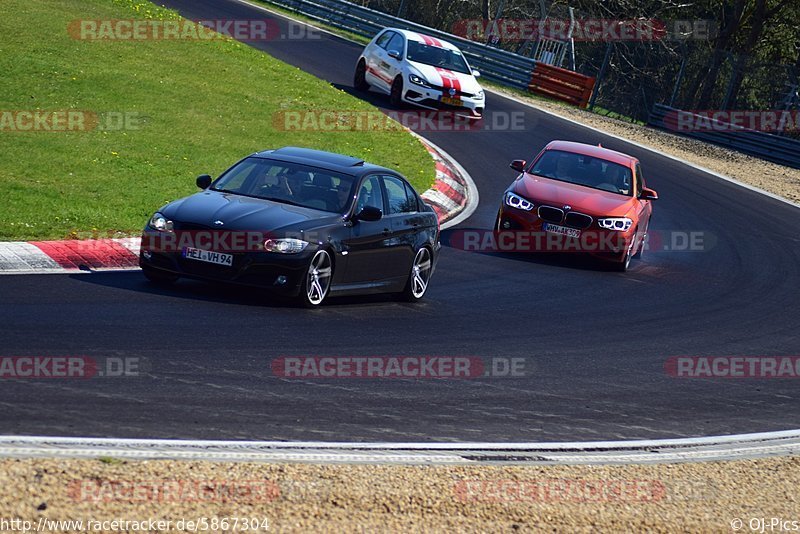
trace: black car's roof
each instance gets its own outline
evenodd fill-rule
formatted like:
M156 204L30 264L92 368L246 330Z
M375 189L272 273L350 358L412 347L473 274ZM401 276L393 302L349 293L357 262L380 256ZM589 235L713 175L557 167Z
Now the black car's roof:
M256 153L251 157L259 157L286 162L304 164L355 176L359 176L365 173L379 171L397 174L397 172L384 167L368 163L360 159L335 153L305 148L291 146L272 150L266 150Z

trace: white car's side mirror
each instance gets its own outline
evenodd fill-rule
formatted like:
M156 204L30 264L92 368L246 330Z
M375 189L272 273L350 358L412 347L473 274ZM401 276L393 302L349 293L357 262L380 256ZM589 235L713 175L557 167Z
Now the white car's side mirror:
M480 71L474 70L472 71L472 75L476 78L480 77L481 75Z

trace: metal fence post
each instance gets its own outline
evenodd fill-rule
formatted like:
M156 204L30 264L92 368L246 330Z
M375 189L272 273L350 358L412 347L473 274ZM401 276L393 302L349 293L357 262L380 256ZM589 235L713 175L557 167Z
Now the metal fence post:
M674 103L678 93L684 75L686 63L686 55L685 45L681 43L682 54L682 58L678 74L669 103L669 107L674 107Z
M597 96L609 62L610 61L610 57L612 45L612 41L608 41L603 61L597 77L591 98L589 104L588 108L590 111L593 110Z

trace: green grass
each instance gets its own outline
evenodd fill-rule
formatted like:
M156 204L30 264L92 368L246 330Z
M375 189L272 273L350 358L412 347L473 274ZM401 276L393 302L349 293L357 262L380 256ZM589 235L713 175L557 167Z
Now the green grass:
M143 0L4 0L4 15L0 20L0 110L83 110L98 113L120 112L135 114L140 127L121 131L51 132L13 132L0 129L0 240L16 240L137 234L151 213L166 202L195 191L194 178L201 173L216 175L243 156L260 149L297 145L344 153L396 169L405 174L416 188L424 191L434 180L434 163L417 139L402 131L277 131L273 126L273 113L283 110L349 110L373 112L377 109L303 72L251 48L231 40L180 40L94 41L71 39L66 29L74 19L178 19L176 14Z

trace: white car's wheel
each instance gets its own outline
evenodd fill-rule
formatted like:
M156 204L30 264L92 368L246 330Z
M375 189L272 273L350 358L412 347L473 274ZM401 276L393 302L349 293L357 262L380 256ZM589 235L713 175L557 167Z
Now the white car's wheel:
M364 91L369 90L369 84L366 80L366 63L362 58L359 62L356 68L354 76L354 86L357 90Z
M391 86L390 100L391 104L395 107L399 107L402 105L403 83L402 77L397 76Z

